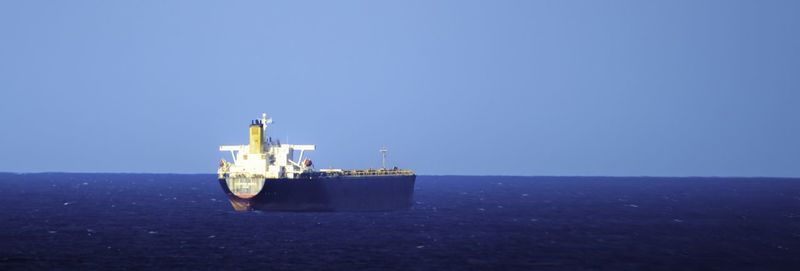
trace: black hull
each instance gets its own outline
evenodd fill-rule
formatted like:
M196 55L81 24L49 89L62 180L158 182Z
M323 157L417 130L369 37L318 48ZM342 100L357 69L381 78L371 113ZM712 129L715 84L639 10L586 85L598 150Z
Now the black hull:
M265 180L263 189L257 194L251 198L245 199L234 195L228 187L224 179L219 179L220 184L227 195L234 209L238 211L258 210L265 211L383 211L403 209L408 209L412 204L414 186L416 175L372 175L370 176L353 176L321 177L298 179L271 179Z

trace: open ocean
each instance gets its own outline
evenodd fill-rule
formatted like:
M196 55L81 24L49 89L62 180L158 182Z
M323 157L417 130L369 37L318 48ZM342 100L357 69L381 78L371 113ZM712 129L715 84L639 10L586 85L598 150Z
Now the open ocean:
M360 269L383 270L695 270L800 270L800 179L748 178L538 177L418 176L412 209L392 212L328 213L302 213L234 212L214 175L130 174L4 174L0 174L0 270L33 269L76 269L85 270L132 269L147 270L156 269L347 270Z

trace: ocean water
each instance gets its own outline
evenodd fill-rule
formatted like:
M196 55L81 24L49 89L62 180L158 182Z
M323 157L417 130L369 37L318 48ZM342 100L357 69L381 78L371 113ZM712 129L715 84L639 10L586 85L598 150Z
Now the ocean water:
M356 269L387 270L679 270L760 270L767 269L800 270L800 179L547 177L418 176L412 209L390 212L334 213L300 213L234 212L213 175L125 174L0 174L0 270L31 269L149 269L351 270Z

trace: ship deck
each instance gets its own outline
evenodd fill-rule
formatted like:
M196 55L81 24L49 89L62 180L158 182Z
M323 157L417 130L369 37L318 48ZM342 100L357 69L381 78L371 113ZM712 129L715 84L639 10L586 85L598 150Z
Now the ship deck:
M332 169L323 169L316 172L320 176L325 177L348 176L411 176L416 174L413 171L404 169L385 169L382 168L378 169L354 169L350 170Z

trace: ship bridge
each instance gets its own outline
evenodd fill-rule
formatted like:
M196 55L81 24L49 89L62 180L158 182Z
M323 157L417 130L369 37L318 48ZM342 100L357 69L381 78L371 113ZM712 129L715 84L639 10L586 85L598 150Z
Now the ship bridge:
M251 121L249 128L249 145L224 145L219 147L219 151L230 152L232 160L232 163L222 160L220 165L219 174L221 175L255 177L276 179L279 178L296 178L298 175L311 170L312 164L310 160L303 160L305 151L311 151L315 150L315 145L286 144L282 144L278 141L266 140L266 132L268 125L272 123L272 118L267 118L266 114L262 114L261 119ZM299 157L294 160L294 153L299 150Z

